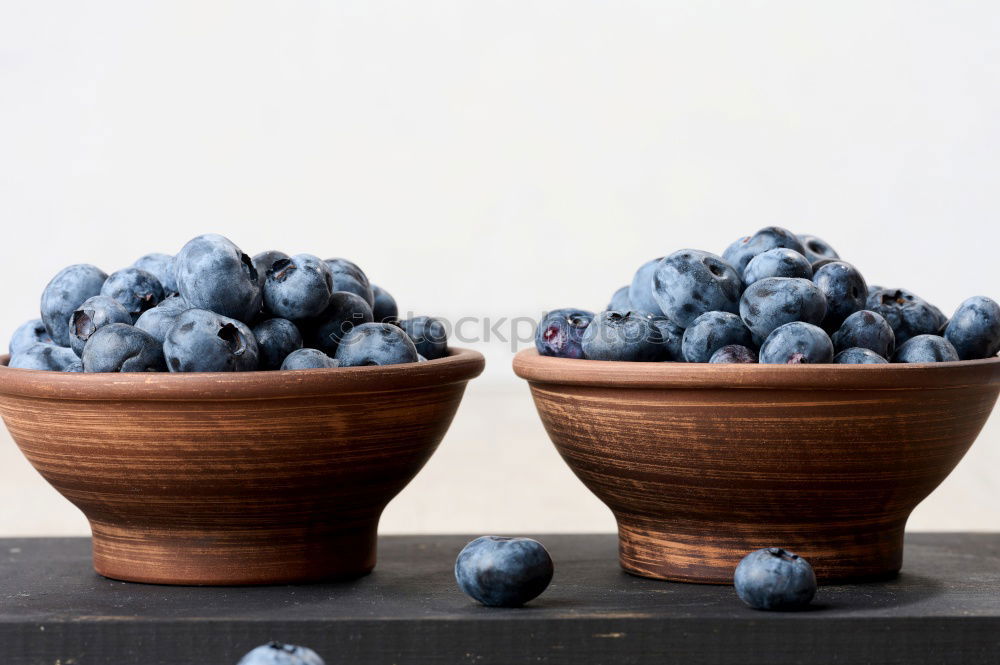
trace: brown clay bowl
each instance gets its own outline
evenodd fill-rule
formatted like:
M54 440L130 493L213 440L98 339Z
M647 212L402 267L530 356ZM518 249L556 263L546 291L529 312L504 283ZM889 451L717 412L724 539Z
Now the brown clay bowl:
M9 369L0 357L0 414L22 452L51 485L84 512L92 527L94 567L103 576L137 582L209 585L272 584L356 577L371 571L375 563L377 523L385 506L420 470L444 436L459 405L467 382L481 373L485 361L478 352L456 349L446 358L417 364L277 372L177 374L79 374Z
M562 457L586 486L613 511L618 523L620 563L626 571L646 577L701 583L731 583L735 567L744 554L767 545L786 547L810 560L821 583L891 577L902 567L904 526L911 511L945 479L974 441L991 412L1000 391L1000 358L952 363L869 365L764 365L604 362L543 357L528 349L515 356L514 371L527 380L543 424Z

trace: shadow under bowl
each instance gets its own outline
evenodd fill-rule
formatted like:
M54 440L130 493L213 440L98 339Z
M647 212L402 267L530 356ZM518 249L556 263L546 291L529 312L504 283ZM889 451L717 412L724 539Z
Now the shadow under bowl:
M165 584L226 585L294 583L354 577L369 573L375 565L377 524L384 507L417 474L443 438L457 410L468 381L481 373L485 359L475 351L454 348L447 358L415 364L277 372L207 373L80 374L12 369L0 357L0 413L19 448L39 473L60 493L84 512L92 527L94 568L103 576L122 580Z
M902 566L904 526L912 510L946 478L974 441L989 416L1000 391L1000 358L949 363L868 365L766 365L609 362L542 357L531 348L516 355L513 370L528 382L541 420L560 454L580 480L613 511L618 524L620 564L628 572L647 577L689 582L730 584L738 561L749 552L767 546L785 547L809 559L821 583L893 577Z

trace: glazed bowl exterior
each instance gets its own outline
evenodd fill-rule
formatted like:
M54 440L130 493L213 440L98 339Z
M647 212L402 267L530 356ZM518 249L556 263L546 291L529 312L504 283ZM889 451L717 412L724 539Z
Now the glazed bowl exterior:
M21 451L48 482L86 515L92 528L94 565L99 574L121 580L168 584L226 585L291 583L354 577L370 572L375 564L377 524L382 510L425 464L447 431L469 380L481 373L485 360L475 351L455 349L445 358L416 364L274 372L177 374L81 374L10 369L6 357L0 358L0 414Z
M611 509L618 523L620 564L628 572L647 577L701 583L729 583L742 556L761 547L782 546L809 559L821 583L891 577L903 562L903 531L910 512L945 479L970 447L991 413L1000 391L1000 358L950 363L863 365L772 365L603 362L542 357L533 349L520 352L513 361L516 374L528 381L541 420L562 457L584 484Z

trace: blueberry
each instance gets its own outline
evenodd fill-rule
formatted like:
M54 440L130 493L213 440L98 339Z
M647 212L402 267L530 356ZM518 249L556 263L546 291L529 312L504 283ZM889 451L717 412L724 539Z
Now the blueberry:
M265 371L281 369L282 364L289 355L303 347L303 338L297 326L289 320L280 318L271 318L263 321L252 327L251 331L257 342L259 359L258 368Z
M766 338L772 331L786 323L800 321L812 324L820 324L824 319L827 307L825 296L817 286L808 280L800 278L782 278L777 277L763 279L749 286L743 294L739 308L743 321L752 332L762 338Z
M185 245L175 259L175 272L179 292L192 307L215 312L222 316L250 322L261 310L262 298L259 277L251 259L227 238L216 234L208 234L194 238Z
M158 306L143 313L135 322L135 327L151 335L162 344L165 340L167 334L179 315L188 308L179 311L169 307Z
M774 330L766 339L760 350L759 362L765 364L822 364L831 362L834 354L833 345L828 335L821 328L805 322L795 321L783 325Z
M886 364L888 361L882 356L867 348L859 347L851 347L837 353L834 357L832 362L835 364Z
M994 357L1000 350L1000 305L991 299L983 296L975 296L961 303L944 330L944 336L951 343L962 360L967 360Z
M729 312L707 312L697 318L683 333L682 350L684 361L694 363L708 363L716 351L728 345L752 346L751 333L739 316Z
M788 248L804 255L805 249L797 237L789 231L781 227L772 226L763 228L753 235L738 239L729 246L723 254L723 259L731 265L742 275L751 259L757 255L774 248Z
M929 334L923 334L912 337L898 347L892 359L896 363L916 363L949 362L960 360L958 353L952 344L945 337Z
M885 287L878 285L868 284L868 294L869 298L874 292L881 291L885 289Z
M813 569L807 561L795 554L780 548L771 547L758 550L745 556L737 566L734 576L734 584L737 595L745 603L754 609L765 610L793 610L805 607L812 601L817 589L817 583Z
M649 315L653 324L657 329L660 335L664 349L663 361L675 361L680 362L684 361L683 350L683 341L684 329L672 322L669 318L664 315L655 316Z
M252 371L258 368L258 346L249 328L240 321L203 309L189 309L179 315L165 338L163 349L169 370L173 372L219 372Z
M314 651L305 647L290 645L277 642L270 643L253 649L242 658L237 665L325 665L323 659Z
M836 260L840 258L837 252L824 241L815 236L804 234L798 234L797 237L803 247L805 256L811 264L821 260L826 259Z
M615 291L610 302L605 310L619 310L621 311L630 310L634 308L629 297L630 286L624 286Z
M535 345L540 355L578 359L583 357L582 342L583 335L594 318L594 313L584 310L569 308L563 308L546 313L537 327L535 337Z
M121 323L113 323L102 327L91 335L83 348L82 359L84 371L89 373L96 372L100 373L115 372L125 373L132 372L153 372L166 371L162 344L149 334L129 324Z
M869 294L865 308L883 316L893 329L897 348L912 337L923 334L937 334L944 322L944 318L938 309L914 294L902 289L883 289Z
M658 327L654 324L651 316L643 312L625 311L606 311L597 315L584 332L581 343L584 357L591 360L618 361L662 361L666 354L664 342Z
M69 322L70 338L70 346L78 356L82 356L84 347L88 339L101 327L114 323L132 324L132 317L122 304L113 298L101 295L89 298L72 314Z
M309 348L303 348L292 352L286 357L280 365L280 370L301 370L325 368L335 368L341 366L338 360L331 358L321 351Z
M306 254L299 254L287 259L279 259L273 263L267 274L263 290L264 303L268 311L277 317L297 321L312 318L321 314L328 307L333 290L333 275L326 263L314 256Z
M813 271L810 263L804 256L793 250L785 248L775 248L759 254L751 259L743 273L743 281L746 286L768 277L795 277L809 279L813 278Z
M133 267L143 270L153 275L160 283L165 295L174 294L178 292L177 288L174 261L174 257L163 253L152 253L143 256L134 262Z
M336 355L338 346L344 335L356 325L373 322L374 318L371 309L363 299L355 294L343 291L335 291L331 296L329 305L319 317L302 323L302 332L305 346L318 349L332 357Z
M87 299L100 294L107 275L97 267L87 264L76 264L63 269L48 283L41 297L41 318L50 337L56 345L69 347L69 333L68 322L73 311Z
M443 323L437 319L425 316L419 316L399 322L400 327L408 334L415 345L419 354L429 360L441 358L448 355L447 331Z
M13 355L18 353L37 343L53 343L41 319L34 319L26 322L17 328L11 338L9 344L9 354Z
M167 311L178 314L193 307L179 294L173 294L166 298L157 305L157 309L161 309Z
M375 322L395 323L398 318L398 308L395 299L386 291L376 285L372 285L373 295L373 302L372 309Z
M837 351L842 351L849 348L858 347L869 349L883 358L889 358L893 354L895 346L895 337L892 328L882 315L868 310L861 310L848 316L831 338Z
M292 257L283 252L275 250L268 250L257 254L252 257L251 261L258 276L258 283L262 291L267 277L267 273L275 262L281 259L288 259Z
M653 280L659 264L663 257L646 262L637 270L628 289L627 299L630 304L623 308L609 307L609 310L624 311L635 309L649 312L654 315L663 314L653 292Z
M867 286L863 277L852 265L841 261L834 261L821 267L815 272L812 281L824 294L827 305L826 315L823 321L823 327L829 331L835 331L848 316L865 308L867 297Z
M824 258L819 260L812 262L811 266L814 274L819 271L819 269L831 263L838 262L840 259Z
M679 326L686 328L699 316L708 311L738 312L742 283L740 275L732 266L715 255L698 250L686 249L674 253L662 260L658 265L653 277L653 293L661 311Z
M375 302L373 289L368 278L358 265L346 259L340 258L332 258L325 261L334 275L334 290L339 291L346 291L359 296L372 308Z
M165 298L161 283L152 274L138 268L130 267L115 272L110 275L102 286L101 295L115 299L124 306L131 316L133 323L145 311L159 304Z
M83 365L82 359L79 359L68 365L62 370L63 372L78 373L82 373L85 371Z
M513 538L493 536L483 536L472 541L465 546L457 557L455 565L455 575L458 585L463 592L484 605L492 607L518 607L539 596L548 586L553 576L554 570L552 559L542 544L530 538Z
M336 358L344 367L379 365L389 365L418 362L418 354L415 346L407 334L400 328L392 324L373 322L354 326L342 339L337 349Z
M70 348L48 343L40 342L32 345L11 356L8 367L32 370L62 371L79 359Z
M716 364L749 364L758 362L758 355L753 349L740 345L727 345L717 350L710 358L709 363Z

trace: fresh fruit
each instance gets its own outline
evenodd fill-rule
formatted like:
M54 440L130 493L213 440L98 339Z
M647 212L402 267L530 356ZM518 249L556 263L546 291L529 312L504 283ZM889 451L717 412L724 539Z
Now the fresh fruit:
M667 256L657 265L653 280L653 295L661 311L680 327L687 328L700 315L709 311L719 311L738 312L742 283L741 276L734 267L716 255L694 249L684 249Z
M837 353L834 357L832 362L835 364L884 364L889 362L886 359L870 349L861 347L851 347Z
M318 349L334 358L342 338L355 326L374 321L373 313L366 301L356 294L344 291L335 291L331 296L327 308L315 319L300 323L305 346Z
M925 334L937 334L944 322L944 318L938 309L911 292L901 289L883 289L869 294L865 308L883 316L893 329L897 348L914 336Z
M251 331L244 323L211 311L200 309L189 309L179 315L167 335L163 345L163 350L169 370L173 372L219 372L252 371L258 369L258 347Z
M722 258L731 265L742 275L750 261L757 255L774 248L788 248L804 255L805 249L797 237L789 231L781 227L772 226L763 228L753 235L741 238L733 242L723 253Z
M633 309L633 306L629 297L630 286L624 286L615 291L610 302L606 308L606 310L614 310L625 311Z
M766 339L760 350L759 362L763 364L822 364L831 362L834 354L833 345L828 335L818 326L799 321L794 321L783 325L774 330Z
M122 304L112 297L99 295L89 298L74 311L69 322L70 338L70 346L78 356L82 356L83 350L89 338L99 329L106 325L115 323L132 324L132 317Z
M682 352L684 360L691 363L708 363L718 349L730 345L739 345L747 348L753 345L750 332L739 316L729 312L720 312L715 311L702 314L684 331L682 341Z
M773 277L794 277L808 279L813 278L813 271L810 262L801 254L793 250L785 248L775 248L759 254L751 259L743 273L743 280L745 287L764 278Z
M165 340L166 336L170 329L174 324L179 314L190 308L179 309L175 309L174 306L165 306L161 305L146 311L135 321L135 327L151 335L162 344Z
M864 308L867 300L867 286L863 277L852 265L841 261L833 261L822 266L815 273L811 281L823 292L827 304L826 315L821 325L828 331L836 331L848 316Z
M263 301L267 311L275 317L298 321L313 318L321 314L329 304L333 289L333 274L327 264L315 256L306 254L299 254L292 257L275 261L268 270L263 289Z
M628 289L627 298L629 305L621 309L609 306L608 310L625 311L635 309L645 311L655 315L663 314L653 292L653 280L658 266L663 256L649 261L642 265L636 272Z
M221 316L238 320L242 322L251 321L261 310L262 298L258 275L251 259L227 238L214 234L206 234L192 239L181 249L175 260L175 272L179 293L192 307L213 312Z
M255 648L244 656L236 665L325 665L323 659L314 651L308 648L273 641L265 645Z
M665 351L661 335L651 316L642 312L629 312L607 311L597 315L583 333L581 344L584 357L591 360L620 361L656 361L665 359Z
M37 343L53 343L41 319L40 318L27 321L17 328L11 338L8 346L10 355L14 355Z
M418 362L418 354L415 346L407 334L400 328L394 324L373 322L357 325L344 335L338 346L335 358L344 367L379 365L389 365Z
M158 372L165 371L166 367L161 343L149 334L129 324L121 323L111 323L100 328L90 336L85 345L81 356L84 371L89 373L100 372Z
M709 363L718 364L745 364L758 363L758 354L750 348L740 345L727 345L717 350L710 358Z
M373 293L373 300L372 309L375 323L395 323L398 318L398 308L395 299L386 291L376 285L371 285Z
M742 559L735 570L734 579L735 590L739 598L750 607L760 610L793 610L800 609L808 605L814 597L817 589L816 577L810 564L803 558L782 548L772 547L758 550L747 555Z
M541 543L529 538L516 538L492 536L483 536L472 541L465 546L457 557L455 565L455 577L459 587L466 594L484 605L492 607L518 607L539 596L548 586L553 576L554 568L550 555Z
M826 300L821 290L807 279L774 277L760 280L749 286L744 292L739 305L739 312L746 326L755 334L765 339L772 331L787 323L794 322L802 322L819 325L826 315Z
M258 369L265 371L280 369L288 356L303 347L303 338L297 326L289 320L280 318L271 318L254 325L251 330L258 346Z
M280 365L280 370L301 370L339 367L340 363L338 360L331 358L321 351L309 348L302 348L291 353L286 357Z
M895 350L895 336L892 328L883 316L870 310L862 310L852 314L846 318L839 328L831 337L836 351L843 351L850 348L857 347L869 349L882 358L890 358Z
M924 334L912 337L898 347L893 357L893 362L908 363L952 362L960 360L958 353L952 344L946 338L936 335Z
M581 343L584 333L595 317L594 313L584 310L569 308L550 311L543 317L536 330L535 341L536 348L541 355L569 358L583 358L583 352Z
M156 306L165 298L161 283L152 274L134 267L130 267L112 273L103 284L100 295L116 299L131 315L132 322L136 321L143 312Z
M944 336L954 347L960 359L967 360L995 357L1000 349L1000 305L991 299L983 296L975 296L962 302L945 327Z
M65 367L62 371L65 372L77 373L81 373L85 371L83 365L82 359L78 359Z
M174 265L174 257L163 253L152 253L143 256L134 262L133 267L137 268L153 275L161 285L165 296L178 293Z
M258 276L258 282L262 291L267 277L268 270L270 270L274 263L281 259L288 259L291 257L283 252L276 250L268 250L257 254L252 257L251 261Z
M48 283L41 297L41 317L50 338L59 346L68 347L70 343L68 325L72 312L89 297L100 295L102 287L108 276L97 267L87 264L75 264L63 269Z
M814 263L821 260L826 259L836 260L840 258L836 251L826 242L815 236L804 234L798 234L797 237L803 247L805 256L810 263Z
M447 338L447 331L443 322L438 319L426 316L419 316L399 322L400 327L408 334L415 345L419 354L429 360L441 358L448 355Z
M346 259L340 258L332 258L325 261L333 274L334 278L334 290L350 292L362 298L370 307L374 306L374 294L373 289L368 278L358 265Z
M651 316L651 321L660 334L665 354L661 360L668 361L683 361L683 341L684 329L672 322L669 318L664 315Z
M12 355L8 367L15 368L33 370L62 371L79 359L70 348L55 345L51 343L38 342Z

